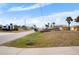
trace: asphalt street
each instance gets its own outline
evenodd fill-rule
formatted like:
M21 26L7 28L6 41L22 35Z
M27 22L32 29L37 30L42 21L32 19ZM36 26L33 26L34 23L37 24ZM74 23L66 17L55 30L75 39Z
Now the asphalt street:
M26 35L33 33L35 31L29 31L25 32L15 33L2 33L1 31L0 36L0 44L2 44L9 41L15 40Z

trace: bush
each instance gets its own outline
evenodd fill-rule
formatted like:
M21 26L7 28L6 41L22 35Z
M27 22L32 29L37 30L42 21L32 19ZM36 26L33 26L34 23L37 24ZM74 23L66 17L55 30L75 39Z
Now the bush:
M39 30L35 28L34 31L38 32L37 31Z

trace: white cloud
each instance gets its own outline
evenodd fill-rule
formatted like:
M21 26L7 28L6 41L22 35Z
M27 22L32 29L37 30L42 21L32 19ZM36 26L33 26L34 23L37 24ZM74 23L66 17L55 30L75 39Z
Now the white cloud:
M16 18L11 18L4 21L2 20L0 20L0 23L5 24L13 23L19 25L24 25L25 23L25 18L26 20L26 25L29 26L27 25L33 26L31 25L35 24L39 27L44 27L45 24L49 22L49 23L56 22L57 25L67 25L67 22L65 21L66 17L71 16L74 20L78 15L79 17L79 10L75 10L73 11L69 11L61 12L53 14L46 16L42 16L34 18L28 18L28 19L24 17L23 17L20 19L19 19L15 17ZM74 22L73 21L71 25L78 25L78 23Z
M70 17L69 16L73 18L74 20L78 15L79 17L79 10L76 10L72 11L67 11L53 14L47 16L43 16L35 18L30 20L31 24L35 24L39 27L44 26L44 24L48 23L49 21L49 23L56 22L57 25L67 25L67 22L65 21L66 17ZM72 25L79 25L77 23L73 21L71 24ZM27 21L27 23L28 23L28 22Z
M7 11L19 11L30 10L41 7L51 4L49 3L37 3L39 4L35 4L31 6L26 7L22 6L14 7L11 8Z

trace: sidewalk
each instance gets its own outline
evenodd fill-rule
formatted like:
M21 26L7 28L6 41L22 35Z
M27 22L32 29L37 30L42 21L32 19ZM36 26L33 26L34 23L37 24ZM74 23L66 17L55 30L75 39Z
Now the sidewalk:
M79 55L79 46L74 46L76 47L72 46L74 47L59 47L45 48L16 48L12 47L0 46L0 55Z

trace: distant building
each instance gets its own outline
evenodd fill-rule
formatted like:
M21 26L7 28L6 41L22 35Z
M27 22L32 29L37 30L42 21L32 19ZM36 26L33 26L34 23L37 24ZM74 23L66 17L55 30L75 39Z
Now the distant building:
M69 27L65 26L64 26L60 28L62 29L60 30L64 31L69 30Z
M63 30L63 27L65 26L61 25L56 25L58 26L54 26L53 29L54 30L58 31Z
M79 31L79 26L72 26L71 29L71 31Z

